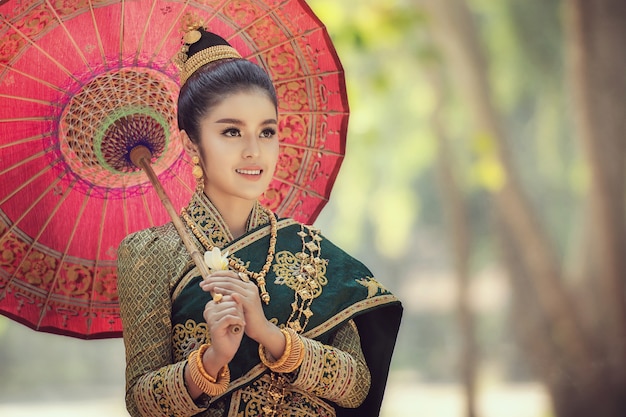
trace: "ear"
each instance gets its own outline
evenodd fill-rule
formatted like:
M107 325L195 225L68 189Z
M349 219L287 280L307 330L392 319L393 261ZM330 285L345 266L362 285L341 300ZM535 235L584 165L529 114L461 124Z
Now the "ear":
M190 157L195 156L200 156L198 146L192 142L185 130L181 130L180 132L180 136L182 141L183 147L186 152Z

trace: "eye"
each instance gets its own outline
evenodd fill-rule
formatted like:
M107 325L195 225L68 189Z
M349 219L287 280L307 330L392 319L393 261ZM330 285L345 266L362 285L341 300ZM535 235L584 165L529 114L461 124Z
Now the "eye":
M222 133L222 135L229 137L237 137L241 136L241 133L239 129L237 128L232 127L225 129Z
M273 138L276 134L276 130L272 128L267 128L263 130L260 135L261 138Z

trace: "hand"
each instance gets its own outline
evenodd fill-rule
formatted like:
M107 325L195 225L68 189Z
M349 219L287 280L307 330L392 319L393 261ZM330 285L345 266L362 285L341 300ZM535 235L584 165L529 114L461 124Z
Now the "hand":
M255 283L242 281L236 272L229 270L220 270L213 273L199 284L204 291L214 293L223 294L225 299L227 295L242 307L245 321L245 332L247 336L258 342L262 339L265 333L271 325L267 320L264 314L258 289Z
M239 347L243 336L243 332L235 333L231 332L231 326L236 325L240 326L244 329L246 324L242 306L229 295L224 295L218 304L215 299L206 303L203 316L208 326L211 337L211 354L215 362L225 364L229 362L233 358Z

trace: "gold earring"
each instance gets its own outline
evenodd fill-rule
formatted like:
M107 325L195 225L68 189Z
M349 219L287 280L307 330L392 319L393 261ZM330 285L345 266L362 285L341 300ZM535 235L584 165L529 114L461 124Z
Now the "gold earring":
M204 187L203 174L204 174L201 166L200 165L200 160L198 156L194 155L192 158L193 166L192 170L192 174L196 180L196 191L200 193L201 192L202 192Z

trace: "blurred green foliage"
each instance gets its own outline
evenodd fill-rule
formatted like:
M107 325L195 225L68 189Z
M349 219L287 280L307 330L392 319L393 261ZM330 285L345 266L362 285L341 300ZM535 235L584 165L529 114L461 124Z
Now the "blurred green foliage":
M432 83L428 74L439 60L437 48L429 34L430 19L415 0L339 2L328 0L313 0L309 3L328 28L345 68L351 109L347 154L327 209L323 212L320 221L329 231L340 230L335 240L353 251L368 252L374 249L390 260L398 260L412 255L411 237L422 228L442 227L438 188L429 183L437 180L435 170L437 146L430 124L435 103ZM546 217L545 222L564 250L576 202L585 188L586 175L579 150L570 126L562 28L561 4L560 0L470 0L470 5L486 55L493 98L504 121L513 157L532 201ZM472 207L474 234L486 238L475 244L489 245L487 224L482 213L485 191L499 187L504 180L492 138L473 128L467 103L462 102L452 88L447 94L444 110L445 127L454 149L455 168Z
M363 249L362 241L371 240L375 244L367 250L375 249L389 259L398 259L407 254L407 242L421 211L420 199L415 189L415 182L431 167L436 147L427 123L423 119L432 107L432 92L418 65L423 42L419 39L425 16L409 2L397 0L385 2L365 0L357 3L316 0L309 3L327 26L345 69L351 111L347 155L332 195L328 212L332 212L332 220L325 226L330 230L341 228L336 240L342 245L354 250ZM372 228L373 236L366 234L366 222Z

